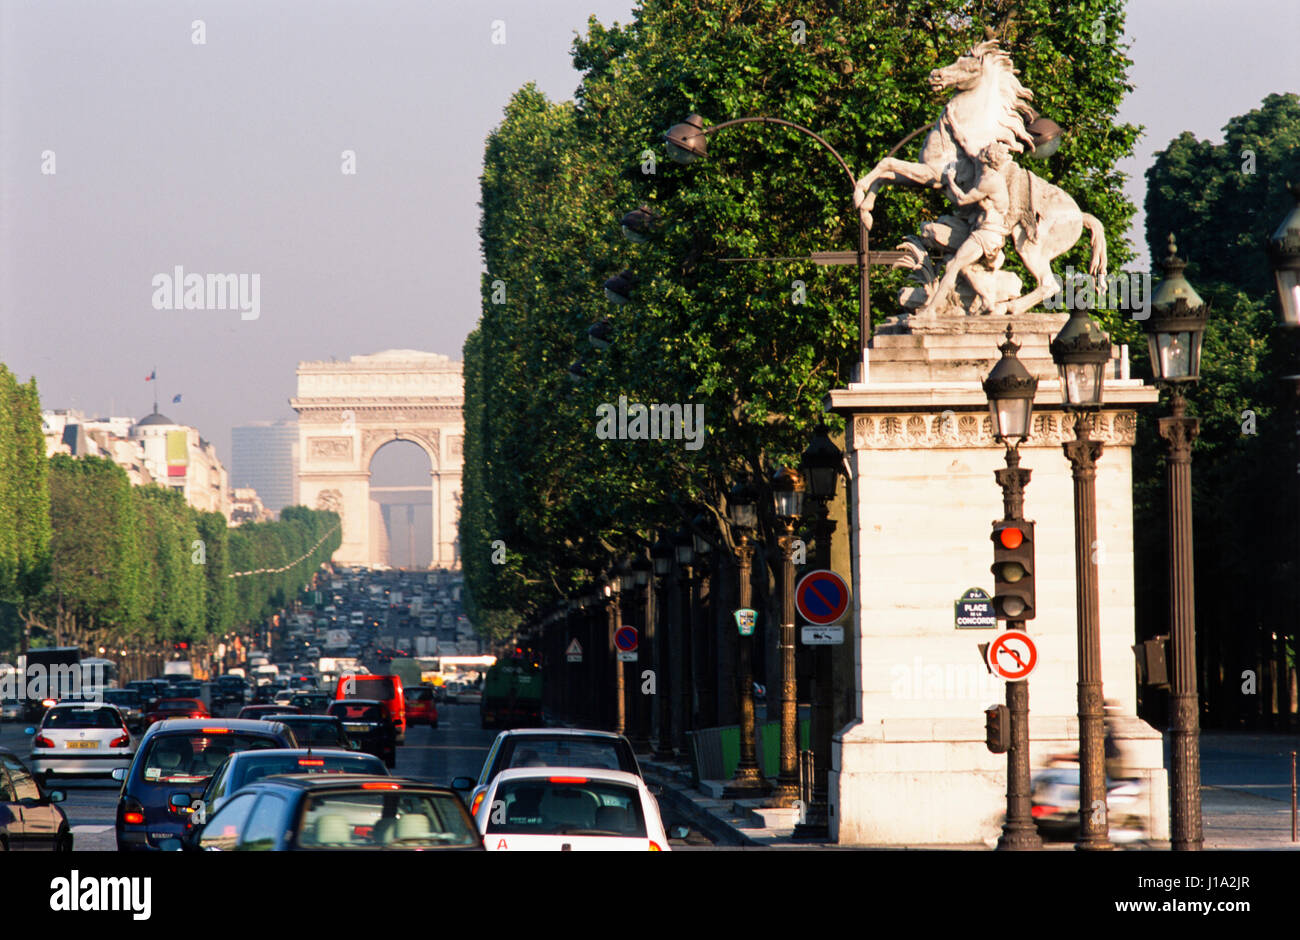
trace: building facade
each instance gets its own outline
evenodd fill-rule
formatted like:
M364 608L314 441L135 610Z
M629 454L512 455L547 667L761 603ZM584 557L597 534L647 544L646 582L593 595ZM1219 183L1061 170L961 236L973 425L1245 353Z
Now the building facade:
M284 507L298 504L297 483L299 451L299 432L296 420L252 422L232 428L232 452L231 481L233 488L254 488L266 509L277 515Z

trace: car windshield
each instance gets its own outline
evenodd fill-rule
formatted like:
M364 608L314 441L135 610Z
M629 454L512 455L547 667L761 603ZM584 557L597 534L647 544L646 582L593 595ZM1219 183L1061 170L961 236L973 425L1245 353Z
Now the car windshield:
M206 781L222 764L230 754L240 751L281 747L281 742L269 737L244 733L205 733L201 731L159 735L149 742L143 765L143 779L145 783L194 783Z
M199 707L199 703L191 699L162 699L156 706L158 710L191 710Z
M329 715L339 718L344 721L361 722L381 722L386 715L381 706L373 704L352 704L341 702L331 704L328 711Z
M290 720L283 722L291 727L301 745L337 745L342 743L344 739L340 725L333 721L316 721L306 722Z
M317 773L343 773L377 775L389 775L382 760L370 755L340 755L318 753L311 755L279 755L253 756L239 760L234 766L227 792L231 792L265 777L286 774Z
M572 736L550 738L528 735L518 738L502 769L534 767L579 767L597 769L621 770L631 773L634 769L621 765L617 739L585 739Z
M57 729L119 729L123 726L120 714L113 708L54 708L46 714L42 727Z
M487 828L488 833L521 834L558 834L645 838L647 833L638 790L626 784L577 778L538 778L503 782L497 789Z
M448 794L407 789L398 791L382 783L382 788L314 794L306 800L299 830L298 844L303 848L322 849L469 847L480 843L479 836L456 798Z

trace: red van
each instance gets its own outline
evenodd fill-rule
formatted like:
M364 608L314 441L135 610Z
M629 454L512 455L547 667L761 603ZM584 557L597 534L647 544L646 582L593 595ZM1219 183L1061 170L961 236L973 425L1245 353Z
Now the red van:
M383 703L396 727L398 744L404 742L406 726L406 708L404 691L400 677L393 675L361 675L349 674L339 676L336 688L335 701L353 698L377 700Z

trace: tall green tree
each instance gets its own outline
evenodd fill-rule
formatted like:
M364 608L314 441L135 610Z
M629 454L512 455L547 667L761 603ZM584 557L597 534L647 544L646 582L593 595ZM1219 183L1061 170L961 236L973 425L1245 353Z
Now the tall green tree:
M944 102L926 94L928 73L951 62L996 27L1042 112L1066 125L1065 143L1036 173L1068 190L1107 230L1113 268L1132 257L1124 236L1131 213L1115 163L1129 152L1138 129L1114 120L1128 81L1120 0L1086 0L1068 7L1046 0L1007 3L931 0L885 4L815 0L796 9L776 0L643 1L627 26L604 27L593 19L573 50L582 81L575 102L552 103L530 86L516 94L486 148L482 184L483 318L466 346L466 467L462 541L467 586L475 607L527 616L587 581L616 553L642 545L652 531L723 507L723 494L741 472L764 477L802 452L828 389L843 385L858 354L855 272L797 262L733 264L722 258L801 255L855 246L857 220L844 171L807 137L772 126L738 127L709 138L709 158L685 169L665 161L660 135L693 111L712 123L747 115L772 115L805 124L825 136L861 176L910 130L934 120ZM608 440L597 435L597 409L622 397L631 402L702 405L706 433L698 450L675 441ZM872 244L892 246L940 209L938 197L891 188L878 201ZM618 218L642 203L658 213L658 236L636 246L622 239ZM603 297L601 282L627 266L638 276L629 305L616 309ZM873 308L878 319L895 312L901 273L873 277ZM586 329L608 315L615 343L599 355L588 351ZM1059 261L1084 268L1088 245L1081 243ZM580 357L585 378L574 385L564 373Z
M1280 659L1272 635L1290 636L1289 663L1279 663L1279 675L1294 667L1295 626L1291 597L1299 580L1294 533L1284 523L1296 480L1289 456L1294 436L1287 385L1280 377L1294 371L1294 352L1277 315L1275 286L1262 245L1293 205L1285 182L1300 181L1300 95L1289 93L1268 95L1258 108L1231 119L1224 128L1224 143L1203 142L1185 131L1158 154L1147 174L1147 239L1152 258L1159 262L1167 253L1167 238L1173 233L1190 282L1212 308L1205 335L1200 384L1188 391L1189 411L1202 421L1193 464L1197 623L1203 719L1209 727L1268 720L1272 713L1269 661ZM1137 576L1150 589L1139 592L1138 625L1141 636L1168 632L1165 571L1168 556L1162 450L1155 425L1158 413L1140 413L1139 446L1135 451L1135 518ZM1253 673L1259 686L1255 695L1241 695L1244 673ZM1135 348L1137 367L1148 369L1144 346ZM1250 591L1222 590L1224 584L1251 584Z

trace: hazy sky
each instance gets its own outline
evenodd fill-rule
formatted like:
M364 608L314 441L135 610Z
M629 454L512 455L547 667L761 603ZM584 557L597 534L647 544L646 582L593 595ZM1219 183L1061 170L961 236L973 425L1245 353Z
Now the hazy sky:
M605 23L629 21L633 0L492 0L488 3L390 0L127 1L0 0L0 359L22 378L36 374L45 407L141 416L152 408L153 385L143 379L156 367L162 411L201 430L227 461L232 424L292 416L296 362L402 348L423 349L458 357L478 314L478 183L484 142L513 90L532 79L553 99L570 98L579 80L567 51L592 12ZM1148 126L1135 158L1125 163L1133 199L1142 206L1142 173L1156 151L1183 129L1217 140L1227 118L1255 107L1268 92L1300 91L1295 43L1300 33L1300 4L1292 0L1132 0L1128 17L1134 85L1120 118ZM187 273L259 275L257 319L244 319L239 309L154 309L154 278L181 266ZM355 152L355 174L343 173L344 151ZM505 43L492 42L496 20L505 21ZM194 20L203 20L204 44L194 44Z

